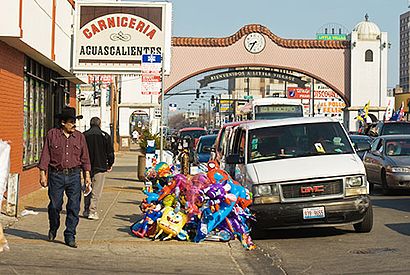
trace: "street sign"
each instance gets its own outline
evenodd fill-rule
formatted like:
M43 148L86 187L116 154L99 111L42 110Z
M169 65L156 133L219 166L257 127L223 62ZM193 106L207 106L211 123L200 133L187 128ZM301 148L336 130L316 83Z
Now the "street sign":
M245 94L244 99L249 100L253 99L253 96L251 95L246 95Z
M347 35L345 34L317 34L316 37L317 40L347 40Z
M161 84L162 79L161 78L161 68L162 64L161 59L162 61L161 55L157 54L143 54L142 57L141 69L142 77L141 93L144 95L160 95L162 85Z
M161 109L159 108L155 108L154 111L154 118L161 118Z

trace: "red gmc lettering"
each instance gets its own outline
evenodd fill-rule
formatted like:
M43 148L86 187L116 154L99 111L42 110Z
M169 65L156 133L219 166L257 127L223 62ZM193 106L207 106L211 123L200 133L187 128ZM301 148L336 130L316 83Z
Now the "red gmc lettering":
M323 185L319 185L321 186L313 186L301 187L300 191L302 194L315 193L320 193L325 191Z

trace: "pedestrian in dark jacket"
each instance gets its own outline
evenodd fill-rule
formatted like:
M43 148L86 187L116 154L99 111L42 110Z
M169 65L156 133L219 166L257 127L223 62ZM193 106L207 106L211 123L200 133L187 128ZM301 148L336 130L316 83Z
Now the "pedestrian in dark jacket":
M92 189L91 194L85 197L84 202L85 203L83 216L93 220L97 220L99 219L97 210L98 202L101 196L104 184L106 173L111 171L115 159L113 145L109 134L101 130L101 120L97 117L93 117L90 121L90 129L84 132L89 151L91 166Z
M90 172L91 166L86 141L84 135L80 132L76 130L76 119L82 118L82 116L76 116L75 108L67 107L58 115L59 123L59 127L51 129L47 134L38 167L40 170L40 184L44 187L48 187L48 193L50 201L48 208L49 221L50 227L48 235L48 240L53 241L56 237L57 231L60 225L60 213L62 209L64 191L68 199L66 207L66 229L64 232L65 243L69 246L74 248L78 247L75 241L76 230L79 220L79 215L81 199L81 182L80 171L83 170L87 187L91 184Z

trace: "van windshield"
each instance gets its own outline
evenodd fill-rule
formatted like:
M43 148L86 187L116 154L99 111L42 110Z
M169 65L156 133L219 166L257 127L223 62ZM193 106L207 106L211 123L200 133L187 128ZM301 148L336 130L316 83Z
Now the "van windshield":
M341 125L337 122L327 122L323 123L314 123L269 127L250 130L249 135L248 153L249 163L267 160L289 158L323 155L338 154L350 154L354 153L353 149Z

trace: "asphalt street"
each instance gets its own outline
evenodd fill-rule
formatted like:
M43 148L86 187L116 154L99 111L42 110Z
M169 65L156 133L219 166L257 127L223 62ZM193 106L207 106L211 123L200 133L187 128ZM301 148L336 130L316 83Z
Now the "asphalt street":
M374 227L370 233L356 233L351 225L337 228L323 228L296 230L284 230L267 232L263 238L255 241L259 248L271 255L275 255L276 263L287 274L410 274L410 197L408 193L399 193L389 196L382 196L378 189L372 196L374 216Z

